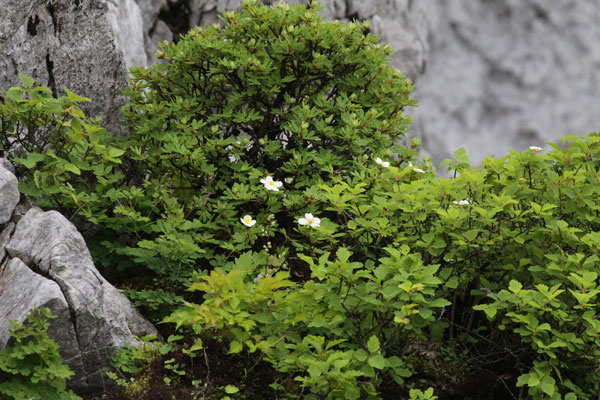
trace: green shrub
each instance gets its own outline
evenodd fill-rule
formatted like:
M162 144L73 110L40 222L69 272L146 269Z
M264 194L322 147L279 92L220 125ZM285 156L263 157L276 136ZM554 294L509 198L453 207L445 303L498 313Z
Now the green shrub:
M457 160L450 162L451 168L458 168L457 178L445 179L415 171L410 165L385 167L373 161L370 168L356 170L333 185L321 184L315 202L329 215L331 227L312 229L313 238L330 234L322 248L343 243L353 249L340 248L335 255L327 252L318 258L301 255L310 267L312 280L301 283L290 282L285 272L270 271L264 255L249 253L236 261L199 278L189 289L205 292L205 301L201 305L189 304L167 319L203 334L220 335L231 344L230 352L260 350L281 372L287 372L312 393L329 398L375 396L384 388L386 373L401 385L403 379L425 373L429 380L444 379L430 371L437 367L439 373L452 374L452 363L429 365L416 344L423 342L430 353L438 341L454 348L455 356L476 373L478 368L504 368L516 392L521 387L534 399L591 398L598 390L600 379L597 373L599 341L598 306L598 183L600 133L584 138L570 137L545 156L534 149L497 159L488 158L481 169L472 169L462 151L457 151ZM498 351L511 361L509 366L496 365L493 359ZM458 353L462 343L472 343L472 353ZM487 322L477 310L482 310L491 322Z
M144 238L133 248L119 249L171 281L185 281L197 267L210 269L233 259L246 251L268 248L280 264L285 262L296 275L302 273L293 242L303 248L304 236L297 228L297 218L316 209L312 204L318 185L344 175L364 162L363 155L383 156L394 141L405 133L409 120L403 112L404 106L414 104L408 97L411 85L399 72L388 66L389 47L375 44L379 39L365 33L368 24L324 22L316 12L317 2L308 8L281 3L274 7L259 6L256 1L245 1L238 12L225 12L221 25L194 29L174 45L162 45L158 55L167 63L132 70L130 101L124 108L124 114L131 129L126 156L129 176L138 176L145 193L143 199L123 207L118 211L140 222L135 233ZM239 221L247 214L259 223L249 229ZM270 179L274 182L266 191L263 183Z
M88 100L76 95L64 88L68 96L54 98L47 87L34 87L34 79L20 74L23 86L9 88L4 94L0 93L0 155L13 163L17 177L21 178L19 183L21 191L33 197L40 206L51 206L67 212L69 217L81 211L85 217L92 218L90 208L84 205L106 199L105 189L123 178L123 174L112 169L121 162L118 158L125 152L108 143L112 140L111 135L100 127L97 120L88 120L76 103Z
M119 266L126 274L137 273L146 277L146 283L127 292L140 303L157 310L180 301L182 292L194 271L224 264L247 251L269 248L274 263L285 264L296 277L307 274L306 264L295 255L310 245L296 219L316 209L313 203L319 184L337 179L365 163L365 157L390 155L394 141L405 134L409 121L402 108L415 103L407 96L413 86L396 70L387 65L391 48L377 44L378 38L366 33L367 24L324 22L316 12L317 2L308 8L283 4L267 8L248 0L237 13L225 12L221 25L196 29L171 46L163 44L159 55L167 63L132 70L130 100L123 111L131 131L128 137L109 142L95 125L86 125L82 113L62 115L75 106L36 104L39 89L17 88L15 96L5 96L6 106L28 110L24 113L7 109L8 122L26 120L32 108L53 116L40 121L53 136L62 138L66 152L33 151L20 160L29 171L23 189L29 195L49 194L68 214L77 213L102 227L87 238L98 263ZM259 223L248 230L239 220L248 214ZM282 185L278 190L266 190L262 182L269 179ZM95 160L80 166L80 159L89 157Z
M31 310L25 323L11 322L9 345L0 351L0 399L27 400L81 400L81 398L70 391L66 391L66 382L74 373L63 363L58 351L58 346L47 334L51 319L55 318L47 308L40 308Z

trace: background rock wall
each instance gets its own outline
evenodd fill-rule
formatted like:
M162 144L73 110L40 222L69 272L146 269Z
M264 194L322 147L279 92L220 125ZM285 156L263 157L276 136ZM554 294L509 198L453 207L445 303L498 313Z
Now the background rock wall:
M429 26L428 47L425 72L418 78L415 96L421 106L414 112L414 130L423 140L426 149L440 159L449 156L454 149L464 146L472 158L481 159L486 155L503 156L510 149L521 151L531 145L543 146L544 141L554 141L566 134L586 134L597 130L600 122L600 2L593 0L570 1L566 0L438 0L428 10Z
M413 94L421 106L411 112L414 118L413 135L422 138L424 154L433 156L438 162L451 155L456 148L465 146L473 161L477 161L491 154L502 156L510 149L519 150L570 134L585 134L597 129L600 121L600 3L596 0L398 0L322 0L325 17L330 18L371 20L371 30L396 50L391 62L416 82L417 91ZM119 134L125 130L118 124L118 109L124 100L119 94L119 88L126 84L126 66L153 63L158 41L172 40L196 25L216 22L220 11L237 8L242 0L4 0L0 0L0 88L18 84L17 71L32 75L58 92L64 84L77 93L92 98L93 102L86 109L90 114L103 116L107 128ZM289 3L304 3L304 0L294 0Z

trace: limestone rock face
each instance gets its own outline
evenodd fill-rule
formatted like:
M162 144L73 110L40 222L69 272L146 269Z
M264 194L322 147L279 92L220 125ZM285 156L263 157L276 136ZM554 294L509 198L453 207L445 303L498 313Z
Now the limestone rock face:
M50 2L35 0L0 0L0 89L20 84L17 73L23 73L34 77L37 83L50 87L55 95L61 95L63 86L82 96L89 97L92 102L81 105L89 115L102 117L104 126L115 133L124 133L124 129L118 124L120 116L119 111L125 100L120 93L127 83L123 51L116 45L127 46L137 36L123 31L115 33L108 17L109 7L105 0L55 0ZM117 23L127 27L130 22L117 18ZM131 1L115 3L138 7ZM139 31L139 44L143 44L143 33ZM130 11L131 21L136 13Z
M158 49L157 43L164 41L171 42L173 39L173 34L171 30L163 20L159 18L159 15L163 6L163 0L135 0L140 10L143 23L143 27L144 49L146 58L145 65L151 65L157 61L154 55Z
M124 64L127 69L137 65L146 65L147 61L144 45L144 39L145 27L143 17L140 9L134 0L107 0L108 11L106 17L112 29L115 39L116 48L122 53Z
M419 108L415 110L413 130L424 139L425 148L439 160L450 156L456 148L464 146L473 160L481 160L487 155L503 156L510 149L521 151L531 145L544 146L544 141L555 141L566 134L586 134L597 130L600 120L600 23L600 3L594 0L571 1L563 0L502 0L498 1L468 0L439 0L429 10L429 52L426 71L417 81L415 96L419 103Z
M0 224L4 224L9 221L15 208L19 201L20 196L18 189L18 183L16 177L4 167L0 166Z
M155 328L137 312L128 299L102 277L95 267L83 238L72 224L57 211L44 212L32 207L23 216L4 225L0 234L0 349L7 345L9 320L24 321L32 307L48 307L58 318L53 321L49 334L60 346L60 352L64 360L76 374L70 382L71 387L80 394L100 394L107 383L105 373L109 368L110 356L126 343L137 345L142 344L135 338L157 333ZM11 173L0 167L0 176ZM0 187L0 198L6 189Z
M8 346L10 321L15 320L22 322L33 308L48 308L56 317L52 322L48 334L58 343L63 360L76 374L71 380L70 384L76 387L86 386L85 370L76 333L74 329L68 304L60 288L57 283L34 272L18 258L13 258L0 268L0 321L0 349Z

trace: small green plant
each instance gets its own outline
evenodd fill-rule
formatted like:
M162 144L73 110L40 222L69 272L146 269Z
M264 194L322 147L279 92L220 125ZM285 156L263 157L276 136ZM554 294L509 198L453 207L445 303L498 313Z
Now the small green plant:
M128 343L121 349L117 350L111 358L112 365L115 367L115 371L108 371L106 375L118 385L126 389L126 394L130 396L135 396L146 391L148 387L148 376L142 372L147 367L158 357L159 351L162 347L159 343L152 341L156 339L156 335L149 335L139 339L144 343L139 346L132 346Z
M0 399L27 400L82 400L72 392L66 390L66 382L74 373L63 363L58 350L58 345L48 337L47 331L50 325L50 321L55 318L47 308L36 308L30 312L25 323L11 321L9 345L4 349L0 351Z
M424 392L418 389L411 389L409 393L410 397L410 400L434 400L438 399L438 397L433 395L434 391L433 388L429 388Z

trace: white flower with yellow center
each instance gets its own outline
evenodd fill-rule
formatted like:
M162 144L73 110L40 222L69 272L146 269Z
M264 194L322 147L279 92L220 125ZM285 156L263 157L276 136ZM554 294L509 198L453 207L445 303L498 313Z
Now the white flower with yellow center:
M384 161L380 158L378 156L375 160L375 161L377 164L382 166L386 168L390 166L390 163L388 161Z
M279 189L282 185L282 181L274 181L272 177L268 175L265 179L261 179L260 182L264 185L267 190L279 191Z
M537 154L538 153L542 151L543 149L541 147L535 146L530 146L529 149L530 150L535 153Z
M315 217L310 213L305 213L305 214L304 218L299 218L298 223L301 225L307 225L310 227L316 227L320 226L320 218Z
M257 222L249 215L245 215L244 217L240 219L243 224L249 227L251 227Z

